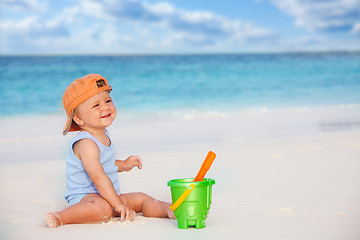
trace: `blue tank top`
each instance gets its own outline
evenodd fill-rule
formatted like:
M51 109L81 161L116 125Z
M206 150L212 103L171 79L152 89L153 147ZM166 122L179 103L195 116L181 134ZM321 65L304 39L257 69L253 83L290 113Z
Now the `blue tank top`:
M68 154L66 158L66 183L67 189L65 194L65 198L67 201L79 194L98 193L97 189L86 172L80 159L76 157L73 151L73 145L79 140L88 138L95 142L99 149L99 155L100 161L103 167L106 174L112 182L114 188L118 195L120 194L120 187L118 175L117 170L119 169L115 165L115 153L112 144L108 147L103 144L99 141L91 134L85 131L80 131L77 135L71 142ZM108 133L106 130L106 134L108 137Z

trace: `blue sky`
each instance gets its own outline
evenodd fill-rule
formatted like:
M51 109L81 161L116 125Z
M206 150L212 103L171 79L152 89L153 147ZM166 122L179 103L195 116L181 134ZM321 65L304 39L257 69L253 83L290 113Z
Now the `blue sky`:
M0 0L1 15L0 34L1 54L109 54L174 53L204 53L219 52L223 53L303 51L353 50L360 50L360 8L358 0L219 0L95 0L64 0L60 1L42 0Z

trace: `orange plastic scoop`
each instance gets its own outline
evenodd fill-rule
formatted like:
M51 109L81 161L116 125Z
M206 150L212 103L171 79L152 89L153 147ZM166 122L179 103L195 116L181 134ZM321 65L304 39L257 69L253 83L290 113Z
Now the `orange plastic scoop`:
M209 152L206 157L197 175L194 179L193 181L195 182L199 181L203 181L205 175L209 169L213 162L216 157L216 154L214 152L210 151Z

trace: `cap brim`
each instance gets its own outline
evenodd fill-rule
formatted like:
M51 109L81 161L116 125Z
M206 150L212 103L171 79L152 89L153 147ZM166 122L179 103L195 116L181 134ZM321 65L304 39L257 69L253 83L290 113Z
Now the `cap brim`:
M63 130L63 135L65 135L69 132L71 125L73 117L73 110L70 115L70 117L69 115L65 126Z

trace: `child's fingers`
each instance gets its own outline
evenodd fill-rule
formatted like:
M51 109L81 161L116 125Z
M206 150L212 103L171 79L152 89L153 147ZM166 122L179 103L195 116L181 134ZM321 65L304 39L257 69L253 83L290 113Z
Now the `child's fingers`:
M138 168L141 169L142 167L142 162L140 158L138 158Z
M136 212L134 211L132 211L132 220L131 218L132 222L134 220L136 216Z
M134 220L136 215L135 211L131 209L130 212L129 216L129 220L133 221Z
M130 219L130 209L128 208L127 207L126 212L125 221Z
M137 166L140 170L142 167L142 161L140 157L136 156Z
M120 220L121 222L125 220L125 212L123 209L120 214Z
M140 170L142 167L142 162L140 157L136 156L132 156L132 163L134 168L135 166L139 168Z

